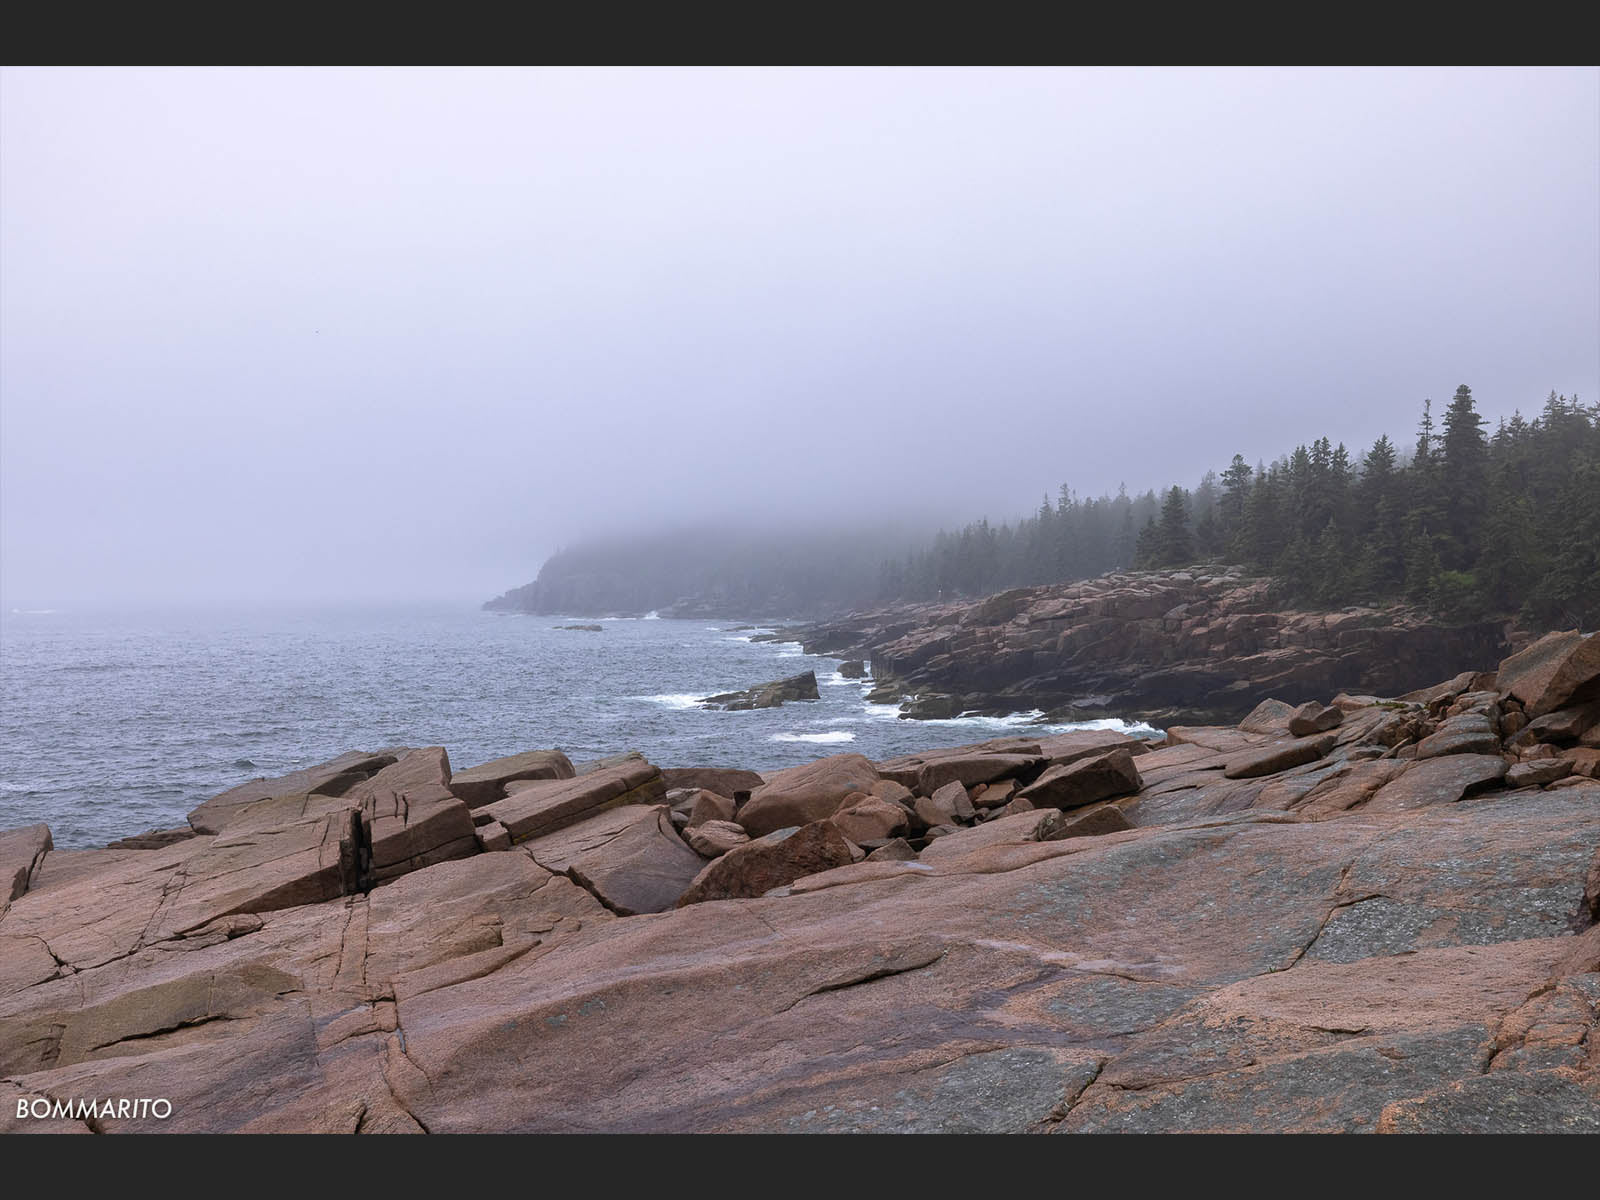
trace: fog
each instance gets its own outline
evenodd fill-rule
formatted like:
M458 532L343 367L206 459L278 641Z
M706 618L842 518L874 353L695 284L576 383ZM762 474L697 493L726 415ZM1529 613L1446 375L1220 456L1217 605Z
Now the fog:
M1324 434L1360 449L1383 431L1409 445L1424 397L1440 404L1467 382L1487 418L1537 410L1551 389L1593 400L1600 385L1600 71L1480 69L665 70L10 69L0 75L0 607L415 600L475 603L533 578L544 555L589 535L711 519L773 524L1001 519L1031 510L1064 480L1086 494L1192 482L1239 451L1254 463Z

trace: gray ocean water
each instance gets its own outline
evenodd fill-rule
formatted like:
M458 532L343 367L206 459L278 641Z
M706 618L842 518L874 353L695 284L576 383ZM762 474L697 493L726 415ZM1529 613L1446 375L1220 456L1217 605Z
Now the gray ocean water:
M716 765L768 771L851 750L875 758L1024 731L1083 727L1034 724L1038 714L916 722L897 719L897 708L864 702L871 683L843 679L836 659L802 654L798 646L754 642L734 621L604 620L599 634L553 628L580 618L497 615L466 609L394 609L311 612L123 614L16 612L0 615L0 829L45 820L59 848L93 847L141 831L182 825L190 808L241 781L293 771L352 749L444 744L456 769L529 748L560 747L576 761L636 749L661 766ZM693 705L699 697L809 670L816 670L822 700L751 712L706 712Z

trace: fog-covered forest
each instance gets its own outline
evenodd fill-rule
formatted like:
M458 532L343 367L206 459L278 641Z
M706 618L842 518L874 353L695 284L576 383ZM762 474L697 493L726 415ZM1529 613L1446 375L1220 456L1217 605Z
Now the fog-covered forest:
M1030 518L998 526L982 521L938 534L925 550L883 564L879 599L933 599L1085 577L1128 566L1165 567L1211 559L1237 563L1281 578L1289 601L1326 606L1403 598L1429 605L1449 619L1514 613L1538 627L1600 625L1600 408L1552 393L1531 420L1519 412L1490 431L1478 413L1469 388L1462 385L1440 415L1425 403L1413 442L1404 446L1384 436L1359 456L1322 436L1272 463L1252 466L1241 454L1190 489L1175 484L1134 496L1078 497L1066 484Z
M494 609L583 614L662 612L683 615L770 617L824 615L873 604L979 595L1003 589L1084 578L1127 567L1169 567L1204 561L1230 562L1280 578L1286 602L1319 607L1402 599L1428 605L1446 620L1512 614L1537 627L1600 626L1600 407L1552 393L1536 416L1514 415L1490 430L1477 411L1470 389L1462 385L1441 413L1425 401L1414 436L1402 442L1385 436L1359 454L1323 435L1268 464L1237 455L1219 470L1208 470L1197 484L1085 498L1065 484L1030 516L998 524L983 520L928 536L865 529L797 534L706 527L581 543L549 558L536 581L489 602Z

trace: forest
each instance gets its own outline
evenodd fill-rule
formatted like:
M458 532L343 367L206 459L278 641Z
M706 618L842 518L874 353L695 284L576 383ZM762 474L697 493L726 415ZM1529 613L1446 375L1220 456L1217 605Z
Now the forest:
M1237 564L1280 579L1286 602L1325 607L1403 600L1426 605L1447 620L1514 615L1535 628L1600 627L1600 407L1552 393L1533 420L1516 413L1489 432L1464 384L1436 421L1431 402L1425 402L1414 442L1404 449L1384 435L1358 458L1323 436L1272 463L1252 466L1238 453L1220 473L1209 470L1196 486L1086 499L1065 485L1031 517L997 527L985 520L936 535L925 549L882 563L877 600L936 600L1089 577L1126 567L1161 568L1210 561Z

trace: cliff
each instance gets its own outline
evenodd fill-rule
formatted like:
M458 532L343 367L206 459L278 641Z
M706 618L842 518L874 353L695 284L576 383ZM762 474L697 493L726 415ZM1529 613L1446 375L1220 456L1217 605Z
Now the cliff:
M906 715L942 717L965 711L1001 714L1038 708L1064 719L1142 716L1162 725L1173 720L1234 720L1271 695L1329 695L1345 690L1396 695L1450 674L1457 663L1495 661L1509 649L1506 622L1443 625L1415 606L1353 607L1331 613L1282 609L1271 580L1247 577L1234 568L1205 571L1123 572L1075 583L1014 590L977 600L898 606L788 630L779 636L802 642L807 651L870 659L880 700L907 699Z

